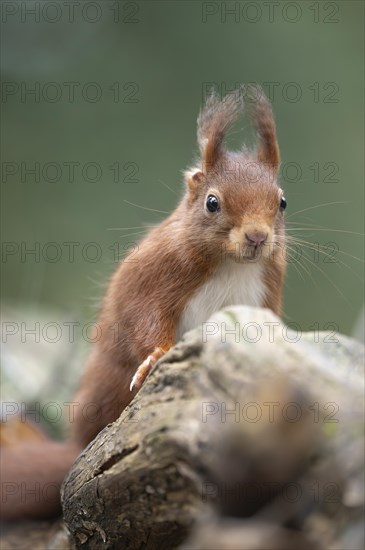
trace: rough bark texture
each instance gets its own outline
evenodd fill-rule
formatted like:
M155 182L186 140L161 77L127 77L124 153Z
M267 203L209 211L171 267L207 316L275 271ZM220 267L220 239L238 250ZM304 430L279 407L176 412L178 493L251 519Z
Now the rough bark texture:
M104 429L80 456L63 485L64 520L70 532L69 542L60 533L48 548L115 549L121 550L226 549L358 549L363 548L363 375L364 347L357 342L341 335L324 333L297 334L286 327L268 310L240 307L216 314L206 326L190 333L159 362L130 406L116 422Z
M309 548L362 548L361 516L364 499L362 489L363 459L363 346L347 337L325 333L309 333L298 335L286 327L268 310L241 307L229 309L214 316L206 326L191 332L159 362L130 406L117 421L102 431L77 460L63 487L64 518L77 548L160 549L187 548Z

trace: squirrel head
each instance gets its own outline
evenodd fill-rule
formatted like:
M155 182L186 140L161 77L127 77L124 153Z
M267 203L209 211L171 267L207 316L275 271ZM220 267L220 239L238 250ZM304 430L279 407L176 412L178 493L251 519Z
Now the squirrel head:
M277 182L280 160L280 155L276 137L275 123L270 104L260 87L255 87L256 93L248 104L249 114L257 133L258 141L254 151L243 147L239 152L228 152L224 145L224 138L228 130L243 110L243 89L220 100L215 94L209 96L198 118L198 141L200 152L198 165L184 172L187 185L187 201L189 212L189 223L199 226L199 234L202 241L212 249L220 250L237 261L244 262L267 257L284 244L284 211L286 204L282 191Z

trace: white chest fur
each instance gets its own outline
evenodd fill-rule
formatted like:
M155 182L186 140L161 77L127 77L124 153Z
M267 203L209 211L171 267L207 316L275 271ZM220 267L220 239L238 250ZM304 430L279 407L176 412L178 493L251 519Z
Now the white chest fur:
M178 341L186 331L190 330L200 325L205 321L215 312L226 306L233 305L239 305L262 306L265 295L265 287L263 275L263 267L260 262L243 264L237 263L233 261L229 261L220 267L212 278L198 289L187 305L183 313L177 328L176 339Z

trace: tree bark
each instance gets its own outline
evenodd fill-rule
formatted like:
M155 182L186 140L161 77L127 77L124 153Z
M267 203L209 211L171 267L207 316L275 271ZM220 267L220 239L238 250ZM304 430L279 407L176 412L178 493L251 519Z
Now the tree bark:
M233 548L242 549L310 548L362 548L363 474L363 346L347 337L328 333L298 333L287 328L268 310L240 307L217 313L204 327L191 332L159 361L133 401L116 422L104 429L79 457L64 483L62 495L64 518L76 548L90 549L151 550Z

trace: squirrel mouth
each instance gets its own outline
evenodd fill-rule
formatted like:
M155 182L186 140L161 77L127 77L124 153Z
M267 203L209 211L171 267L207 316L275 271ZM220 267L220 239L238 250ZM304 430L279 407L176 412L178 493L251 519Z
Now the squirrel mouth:
M245 263L258 261L262 258L263 252L263 247L259 246L252 246L245 244L247 245L241 246L239 250L237 245L235 251L229 251L228 256L232 258L237 262Z
M246 248L246 250L241 254L241 258L246 261L252 261L257 260L260 256L260 249L258 248L253 247L251 248Z

